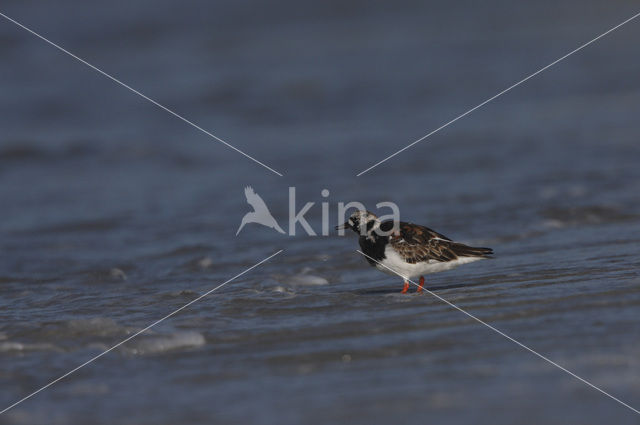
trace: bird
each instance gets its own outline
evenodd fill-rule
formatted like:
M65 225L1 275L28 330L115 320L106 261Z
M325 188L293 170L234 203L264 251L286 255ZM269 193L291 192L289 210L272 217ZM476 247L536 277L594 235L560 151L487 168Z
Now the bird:
M409 289L409 280L420 276L417 292L423 292L425 282L424 275L449 270L460 265L491 257L493 249L483 247L473 247L453 241L447 237L427 227L411 223L388 220L382 221L374 214L368 211L360 210L354 212L344 224L336 226L336 230L351 229L359 234L359 245L369 264L381 271L393 275L400 275L405 282L401 293L406 294Z
M247 202L255 210L245 214L237 231L236 237L247 223L257 223L276 230L280 233L284 234L285 232L279 225L268 209L264 201L254 190L251 186L247 186L244 191Z

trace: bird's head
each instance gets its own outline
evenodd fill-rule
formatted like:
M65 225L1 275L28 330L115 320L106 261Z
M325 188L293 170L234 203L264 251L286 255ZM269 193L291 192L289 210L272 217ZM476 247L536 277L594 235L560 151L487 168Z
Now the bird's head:
M380 226L380 222L377 216L369 211L361 210L354 212L344 224L336 226L336 230L351 229L355 232L363 236L366 236Z

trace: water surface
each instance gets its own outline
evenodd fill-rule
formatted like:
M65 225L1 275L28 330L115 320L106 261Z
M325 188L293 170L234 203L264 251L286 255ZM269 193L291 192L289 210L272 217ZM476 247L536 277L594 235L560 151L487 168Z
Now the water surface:
M282 248L283 253L1 416L2 424L311 423L620 423L638 423L636 414L433 297L399 294L402 282L370 268L356 252L356 237L290 236L251 224L234 236L247 210L242 188L250 184L261 194L282 226L287 228L288 186L296 186L297 203L316 202L307 218L319 234L322 201L330 202L331 224L336 225L337 202L397 202L404 220L425 224L456 240L495 248L496 258L427 277L431 290L635 407L640 406L639 246L640 136L639 23L632 22L360 178L357 173L637 12L631 2L546 2L527 5L506 2L352 3L121 2L96 3L71 1L56 3L5 1L1 10L284 174L278 177L8 22L0 19L0 359L0 407L7 406Z

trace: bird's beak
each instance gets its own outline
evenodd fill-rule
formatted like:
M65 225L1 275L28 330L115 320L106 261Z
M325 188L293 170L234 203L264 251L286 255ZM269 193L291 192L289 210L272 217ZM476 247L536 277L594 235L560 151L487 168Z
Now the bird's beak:
M344 224L336 226L335 229L336 230L342 230L349 229L350 227L348 223L349 222L345 222Z

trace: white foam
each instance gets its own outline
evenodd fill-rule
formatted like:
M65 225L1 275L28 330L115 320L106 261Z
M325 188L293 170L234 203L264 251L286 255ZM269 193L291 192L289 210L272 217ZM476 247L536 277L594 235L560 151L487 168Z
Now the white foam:
M178 332L167 335L158 335L143 337L123 346L123 351L133 354L139 355L144 354L157 354L173 350L193 348L201 346L206 343L204 336L198 332L186 331L184 332Z
M122 270L118 268L112 268L110 271L110 277L114 279L126 281L127 277L126 273Z
M41 351L63 351L59 348L54 345L46 343L25 343L10 341L2 341L0 344L0 353L9 352Z
M104 336L118 334L126 334L127 330L126 328L117 324L113 319L101 317L92 317L94 318L82 319L76 319L67 321L66 324L65 334L71 333L73 335Z
M204 257L198 261L198 266L203 269L207 269L211 267L214 263L213 259L209 257Z
M285 278L284 282L290 285L297 286L314 286L325 285L330 284L328 280L320 276L314 275L309 273L311 269L305 268L299 273L295 275Z

